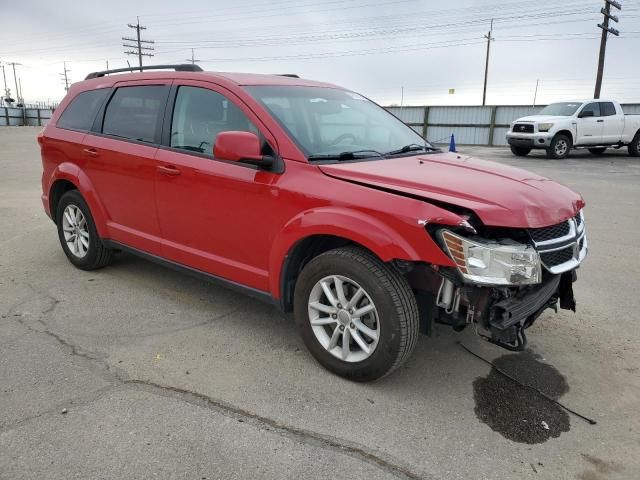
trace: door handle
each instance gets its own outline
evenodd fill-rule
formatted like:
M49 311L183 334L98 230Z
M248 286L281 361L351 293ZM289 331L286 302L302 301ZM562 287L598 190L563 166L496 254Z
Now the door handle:
M158 166L157 169L160 173L170 176L176 176L181 174L181 171L174 166L170 165L166 165L168 166Z
M602 123L605 121L603 119L599 119L598 121L597 119L597 123Z
M97 150L93 148L86 148L82 151L87 155L94 158L99 156L99 154Z

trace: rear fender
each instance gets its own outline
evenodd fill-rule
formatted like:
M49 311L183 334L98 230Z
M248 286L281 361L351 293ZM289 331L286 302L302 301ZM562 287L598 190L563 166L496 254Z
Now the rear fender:
M85 173L75 164L69 162L65 162L58 165L51 173L48 182L47 194L50 202L52 188L56 181L65 180L74 184L89 206L98 234L103 238L108 238L106 222L107 218L106 211L100 201L92 183ZM55 218L55 212L50 212L52 218Z

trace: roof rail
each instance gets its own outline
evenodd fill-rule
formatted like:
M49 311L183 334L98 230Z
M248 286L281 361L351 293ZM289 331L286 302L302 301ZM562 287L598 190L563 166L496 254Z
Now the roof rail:
M176 64L174 65L154 65L138 67L131 67L107 70L89 73L85 78L85 80L101 77L114 73L127 72L162 69L172 69L176 71L191 72L202 72L203 70L200 66L193 64Z
M300 78L299 75L295 74L277 74L275 75L279 76L294 78Z

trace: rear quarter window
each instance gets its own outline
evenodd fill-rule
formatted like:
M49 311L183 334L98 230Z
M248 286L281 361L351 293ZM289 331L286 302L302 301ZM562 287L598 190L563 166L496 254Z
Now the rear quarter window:
M87 91L80 93L73 99L65 109L57 122L57 126L64 129L84 131L90 131L97 113L109 92L109 88L103 89L99 89Z

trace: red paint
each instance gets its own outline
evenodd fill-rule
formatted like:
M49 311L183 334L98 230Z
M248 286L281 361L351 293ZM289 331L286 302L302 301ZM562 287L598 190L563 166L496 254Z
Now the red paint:
M39 138L43 164L43 205L49 216L52 186L59 180L71 181L86 199L101 236L162 257L267 292L280 299L280 277L286 256L299 241L312 235L333 235L343 237L368 248L383 260L402 259L449 266L454 265L429 236L420 221L457 226L462 218L441 206L443 202L472 209L486 224L519 227L536 227L558 223L576 213L583 204L581 197L563 186L528 172L487 162L444 154L324 166L312 165L279 124L243 89L243 85L301 85L337 87L301 79L264 75L187 72L148 72L99 78L75 84ZM238 106L283 159L284 173L252 169L238 162L217 160L150 144L136 143L97 134L65 130L55 126L61 112L79 92L99 88L146 83L188 85L216 90ZM215 154L232 161L259 154L253 134L235 132L217 136Z
M232 131L219 133L215 139L214 152L214 157L217 158L231 161L250 160L259 160L261 157L260 152L261 148L258 136L250 132Z

